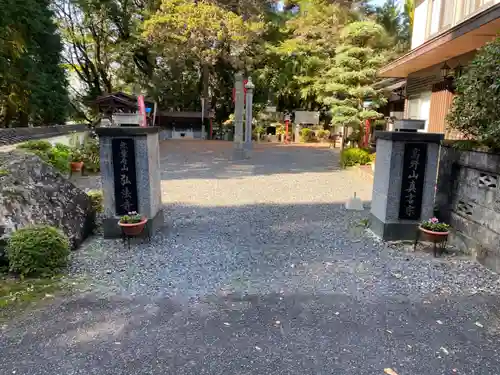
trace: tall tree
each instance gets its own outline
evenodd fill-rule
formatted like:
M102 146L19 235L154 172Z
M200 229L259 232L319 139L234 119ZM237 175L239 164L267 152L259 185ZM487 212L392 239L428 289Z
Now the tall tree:
M60 64L62 46L54 22L49 0L1 0L0 4L2 11L0 17L0 85L1 127L37 125L47 125L64 122L66 114L68 101L66 86L66 79L64 71Z
M376 79L376 72L387 60L390 56L387 52L387 33L381 25L371 21L358 21L345 25L340 34L340 43L335 50L335 55L320 73L312 86L319 100L330 107L333 125L352 128L360 134L362 130L361 125L363 120L380 118L382 116L375 110L387 102L383 92L377 90L372 86ZM371 102L369 109L364 103Z
M291 110L299 108L314 110L318 110L324 107L323 103L317 100L312 84L316 80L317 75L334 55L339 39L339 34L342 27L355 18L355 14L347 9L327 0L295 1L293 12L285 12L284 23L280 30L280 34L273 40L269 40L266 46L265 58L258 70L258 78L262 86L271 88L281 110Z

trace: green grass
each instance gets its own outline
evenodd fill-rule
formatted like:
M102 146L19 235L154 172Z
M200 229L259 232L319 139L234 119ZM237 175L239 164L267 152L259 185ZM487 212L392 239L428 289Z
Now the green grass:
M43 279L33 278L23 280L9 276L5 274L0 274L0 320L5 317L8 313L17 312L23 310L40 301L51 299L58 293L62 291L65 287L61 276Z
M5 169L0 168L0 177L5 176L7 176L9 173L9 171Z

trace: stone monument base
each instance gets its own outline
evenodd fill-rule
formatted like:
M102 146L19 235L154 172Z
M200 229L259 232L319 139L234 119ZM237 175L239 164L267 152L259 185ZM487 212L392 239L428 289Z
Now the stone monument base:
M374 179L370 219L371 230L383 240L415 240L419 223L432 217L434 213L434 199L439 149L443 134L416 132L395 132L377 131L375 135L377 139L376 152L376 164Z
M385 241L410 240L415 240L417 233L418 224L413 222L409 223L393 222L384 222L372 214L371 213L369 217L370 225L370 229L380 238Z

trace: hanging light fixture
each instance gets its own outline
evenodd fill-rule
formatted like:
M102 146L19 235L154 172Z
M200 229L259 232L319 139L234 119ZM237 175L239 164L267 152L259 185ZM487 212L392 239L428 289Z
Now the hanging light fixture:
M444 80L445 79L450 75L451 68L447 65L446 61L443 66L442 66L440 70L441 76Z

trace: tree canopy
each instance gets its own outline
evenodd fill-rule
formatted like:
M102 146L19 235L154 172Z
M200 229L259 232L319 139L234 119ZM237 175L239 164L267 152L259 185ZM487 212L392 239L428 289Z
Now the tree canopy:
M36 125L47 125L64 122L67 112L68 100L66 88L66 77L63 69L60 65L62 45L56 26L53 21L53 13L49 7L49 0L2 0L0 3L2 11L0 17L0 126L4 127Z
M156 100L162 108L174 110L200 110L202 97L206 98L208 106L215 109L218 120L226 120L232 111L231 96L235 71L242 71L256 80L255 103L273 102L281 110L305 109L320 110L331 115L338 112L338 101L368 99L381 104L379 94L368 89L375 79L374 73L380 64L409 48L411 14L397 6L393 0L378 8L371 7L365 2L322 0L300 0L281 2L266 0L2 0L4 11L1 16L0 69L3 78L0 89L3 126L62 122L68 112L72 118L91 121L95 116L88 104L99 95L119 90L137 94L142 93ZM350 85L346 95L337 91L339 85ZM411 9L411 0L407 0L406 5ZM14 12L16 7L27 12ZM367 117L365 112L355 117Z

